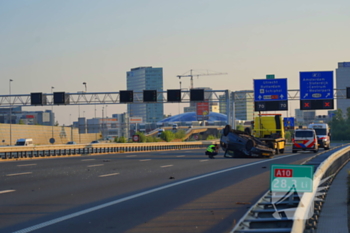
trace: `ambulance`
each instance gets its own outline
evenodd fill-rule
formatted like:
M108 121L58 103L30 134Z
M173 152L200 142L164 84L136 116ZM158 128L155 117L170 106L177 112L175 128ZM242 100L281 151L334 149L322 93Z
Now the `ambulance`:
M317 136L315 130L313 129L296 129L294 132L292 142L293 142L292 149L292 153L296 153L298 151L312 151L317 154L319 148L317 140Z
M318 144L320 148L324 148L324 150L326 150L330 149L330 130L328 124L324 123L314 123L308 125L308 128L314 129L316 132L318 140Z

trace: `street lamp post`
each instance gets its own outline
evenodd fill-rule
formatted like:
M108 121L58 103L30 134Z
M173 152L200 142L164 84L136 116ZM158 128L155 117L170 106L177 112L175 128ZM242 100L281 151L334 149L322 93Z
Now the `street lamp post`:
M87 83L85 82L83 82L83 85L85 85L85 92L87 92Z
M51 118L52 124L52 140L54 137L54 127L53 112L53 108L54 100L53 91L54 87L53 86L51 87L52 101L51 116L52 120Z
M9 80L9 92L10 98L9 96L10 102L10 142L9 144L11 147L12 143L12 107L11 92L11 82L14 80L10 79Z

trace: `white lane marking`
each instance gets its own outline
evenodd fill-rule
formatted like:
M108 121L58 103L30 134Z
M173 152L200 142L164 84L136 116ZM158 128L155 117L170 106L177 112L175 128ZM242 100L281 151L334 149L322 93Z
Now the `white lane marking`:
M4 191L0 191L0 195L1 194L17 191L15 190L2 190Z
M101 175L98 177L106 177L110 176L119 175L119 173L114 173L110 174Z
M178 155L180 156L175 156L178 157L185 157L185 155Z
M92 167L103 166L105 164L96 164L94 165L90 165L86 167Z
M80 160L83 161L92 161L96 159L82 159L84 160Z
M16 176L21 175L32 174L32 172L23 172L25 173L20 173L8 174L5 176Z
M129 156L125 156L128 157L136 157L138 155L127 155Z
M34 166L38 164L24 164L22 165L17 165L18 167L29 166Z
M161 166L161 168L172 167L174 165L163 165L165 166Z
M142 160L138 160L141 161L150 161L152 159L144 159Z
M292 155L281 156L267 160L263 160L256 162L239 166L218 171L195 177L185 180L166 185L136 194L126 197L109 202L93 207L80 211L70 214L54 219L20 230L12 233L26 233L46 227L66 220L76 217L98 210L114 205L130 200L149 194L176 186L186 183L205 178L211 176L231 171L246 167L247 167L263 163L268 163L272 161L297 155L295 154L290 154Z
M209 160L207 160L200 160L200 162L205 162Z

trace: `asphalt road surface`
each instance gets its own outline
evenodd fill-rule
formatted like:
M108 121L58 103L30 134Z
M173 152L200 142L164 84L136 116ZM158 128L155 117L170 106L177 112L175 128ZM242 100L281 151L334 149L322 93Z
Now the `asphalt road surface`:
M208 159L203 150L185 150L139 153L123 153L106 155L8 161L0 161L0 232L124 232L133 233L156 232L229 232L237 221L246 213L247 209L259 199L269 188L269 170L271 164L299 164L316 154L310 152L291 154L289 147L285 154L276 156L272 159L239 159L223 158L223 151L214 159Z

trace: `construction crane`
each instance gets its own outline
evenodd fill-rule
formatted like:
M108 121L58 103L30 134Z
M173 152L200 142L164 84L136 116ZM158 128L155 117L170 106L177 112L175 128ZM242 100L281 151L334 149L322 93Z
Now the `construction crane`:
M192 72L195 71L191 69L190 72L189 70L190 74L186 74L188 73L187 71L186 73L182 75L177 75L177 76L180 80L183 77L190 77L191 83L191 87L189 88L193 89L193 76L198 76L196 77L202 76L219 75L225 75L228 73L214 72L209 72L207 69L206 72L195 74ZM181 83L180 81L180 85L181 87Z

